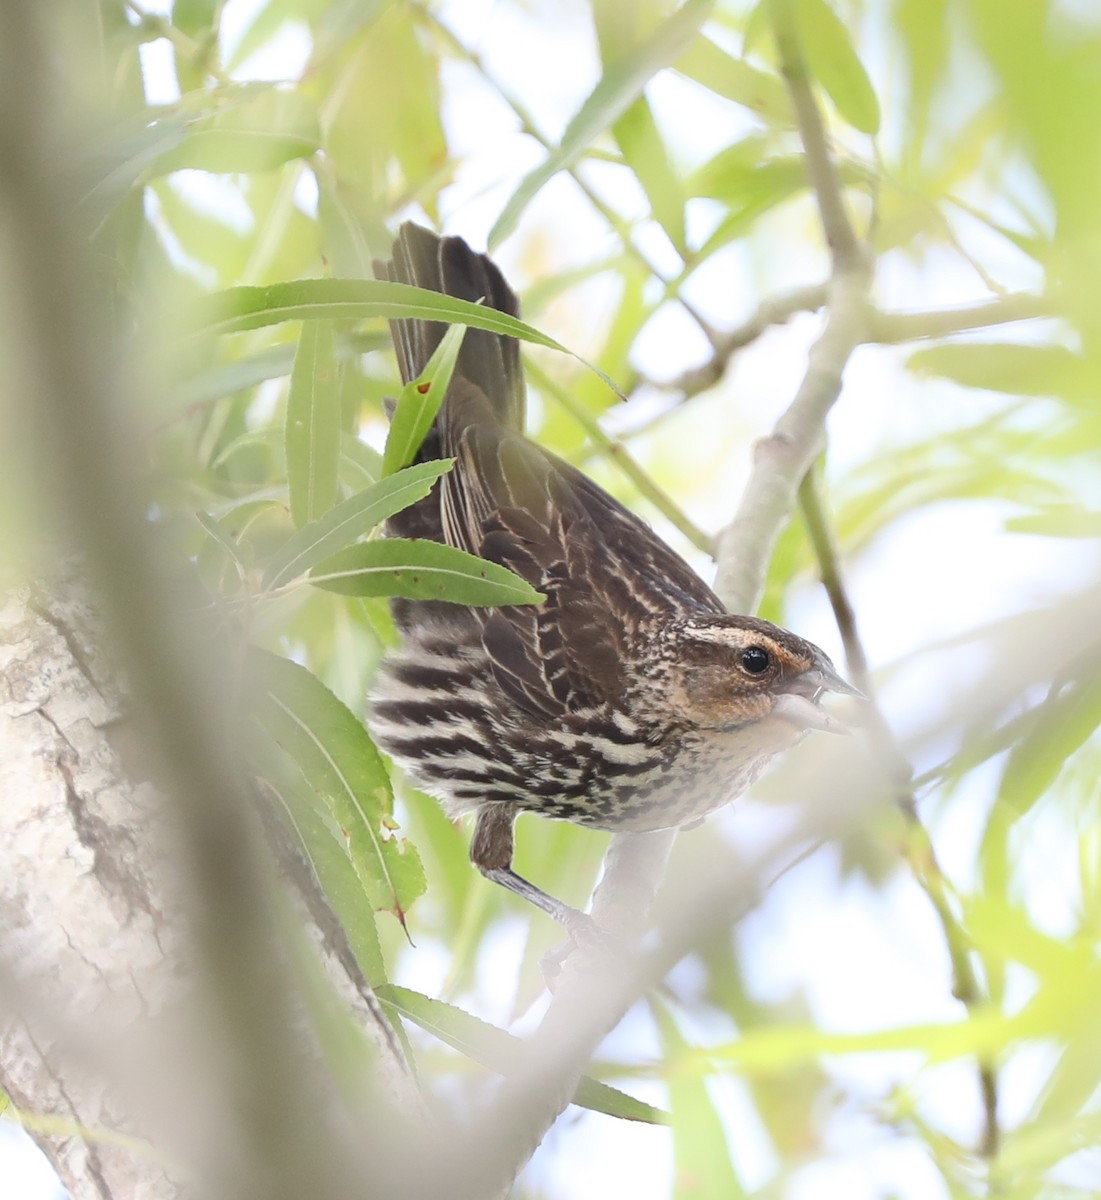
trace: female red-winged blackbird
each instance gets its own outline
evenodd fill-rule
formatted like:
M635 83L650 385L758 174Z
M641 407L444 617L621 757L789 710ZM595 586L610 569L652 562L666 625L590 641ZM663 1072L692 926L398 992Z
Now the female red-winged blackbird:
M522 436L524 387L517 341L470 327L442 410L420 451L420 459L454 457L455 465L432 494L390 521L390 534L445 542L512 569L547 596L541 605L480 609L433 602L396 601L394 608L404 645L383 665L373 697L371 723L376 739L423 789L436 796L450 813L477 812L470 859L488 877L526 898L570 928L581 916L512 871L514 819L525 810L603 830L659 830L692 823L746 790L773 758L812 729L844 729L817 705L823 690L860 695L838 677L828 657L814 645L761 619L727 614L711 589L646 526L588 478ZM374 264L378 277L425 288L518 315L518 301L495 264L456 237L443 238L407 223L396 237L390 262ZM441 323L406 318L391 325L403 381L418 377L447 328Z

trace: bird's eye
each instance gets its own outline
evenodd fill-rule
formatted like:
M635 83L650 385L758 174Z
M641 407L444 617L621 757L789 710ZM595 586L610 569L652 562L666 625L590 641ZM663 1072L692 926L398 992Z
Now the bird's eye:
M768 652L760 646L752 646L742 650L740 662L743 668L752 675L760 675L769 669L771 662Z

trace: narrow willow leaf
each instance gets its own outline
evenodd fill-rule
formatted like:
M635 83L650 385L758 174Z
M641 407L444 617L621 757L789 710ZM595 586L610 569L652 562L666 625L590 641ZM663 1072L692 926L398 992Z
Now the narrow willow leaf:
M752 66L743 60L736 58L701 34L695 38L673 65L677 71L716 94L752 110L776 125L788 128L794 126L794 115L786 88L779 77Z
M465 325L451 325L418 378L405 385L390 420L390 427L383 455L383 475L387 476L412 462L439 410L450 382L466 331Z
M327 590L353 596L398 596L410 599L438 600L471 605L492 606L541 603L545 597L508 569L449 546L425 540L390 538L351 546L316 565L310 576L311 582Z
M872 85L851 41L848 31L826 0L798 0L799 21L803 47L811 74L822 85L842 117L857 130L873 136L878 132L880 121L879 105Z
M1101 538L1101 511L1082 509L1072 503L1048 508L1041 512L1008 519L1005 523L1006 531L1062 538Z
M191 330L194 334L217 335L247 331L291 320L345 319L349 320L415 318L470 326L513 337L569 355L603 380L622 399L626 398L603 372L558 342L529 325L495 309L425 289L387 281L355 279L304 279L258 287L234 287L204 298L196 308Z
M907 366L918 373L942 376L964 386L1003 392L1013 395L1052 395L1076 401L1093 401L1096 396L1096 381L1088 360L1066 347L1058 345L1036 345L1007 342L958 342L919 349L909 356Z
M147 179L185 168L193 168L219 173L236 173L271 170L292 160L308 157L319 148L321 139L318 115L312 100L301 91L270 87L242 89L241 98L192 123L181 140L158 157L146 173Z
M734 1200L746 1194L733 1165L722 1122L707 1088L705 1079L699 1074L678 1069L689 1048L680 1034L668 1009L655 998L650 998L650 1006L662 1040L664 1052L663 1059L668 1066L666 1080L669 1091L674 1145L674 1200Z
M427 495L439 477L448 471L453 460L419 463L376 483L332 508L322 518L298 529L276 553L265 569L262 585L265 589L273 589L303 574L316 564L372 531L385 519Z
M249 664L261 692L257 712L264 729L297 765L316 795L318 813L343 846L372 908L392 912L403 922L409 904L425 891L424 873L414 848L393 833L393 797L389 777L381 758L361 722L309 670L280 657L254 649Z
M198 522L204 530L238 567L244 570L245 566L240 550L235 540L222 528L217 519L202 511L197 511L195 515Z
M613 132L627 164L634 172L649 201L653 218L660 224L676 247L684 251L686 244L683 192L649 104L644 96L638 99L614 125Z
M138 183L147 177L151 166L160 157L179 145L186 135L187 121L182 113L165 114L150 122L146 111L138 124L133 117L127 117L120 125L107 129L101 139L95 139L80 158L81 178L94 181L80 198L77 205L82 225L90 229L98 228Z
M469 1058L502 1075L507 1075L522 1044L520 1039L454 1006L400 986L387 984L378 989L378 998L400 1014ZM625 1119L654 1124L668 1124L667 1114L608 1085L587 1076L582 1078L573 1097L573 1103L585 1108Z
M365 901L361 878L349 856L347 840L331 821L323 818L316 809L317 798L299 770L295 769L296 781L269 778L268 782L279 795L308 862L347 938L360 969L369 985L376 986L386 981L385 966L372 903ZM293 773L289 765L285 770L288 777Z
M343 485L353 491L360 491L381 479L381 455L352 434L342 431L340 442L340 478Z
M338 464L340 441L340 402L335 360L334 334L331 321L304 322L292 372L285 427L287 472L292 518L297 526L316 520L332 507L338 494Z
M489 245L492 249L511 232L529 202L555 174L573 164L598 136L610 128L636 100L652 77L660 70L677 61L714 7L715 0L688 0L633 50L609 66L594 89L568 124L560 143L539 166L527 175L509 200L489 235Z
M284 377L292 371L295 349L291 344L270 347L241 359L215 365L179 383L173 390L173 399L182 407L205 404L217 399L251 388L270 379Z

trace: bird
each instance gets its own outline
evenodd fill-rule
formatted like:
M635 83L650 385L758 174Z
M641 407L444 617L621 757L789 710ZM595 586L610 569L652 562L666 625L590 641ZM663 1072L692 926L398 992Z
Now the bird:
M538 445L523 433L525 389L518 341L508 336L468 326L443 404L418 453L418 461L451 457L455 462L429 495L388 520L386 535L431 539L511 569L545 597L539 604L478 608L436 601L392 601L401 646L382 661L369 701L369 726L377 744L452 816L475 813L469 858L482 874L551 915L573 936L591 930L591 919L519 875L513 868L514 822L525 811L603 831L654 831L692 826L745 791L775 758L813 730L847 732L846 726L819 705L827 691L861 697L815 644L760 618L729 613L703 579L643 521L576 468ZM389 260L374 262L375 277L467 300L518 318L519 301L495 262L463 241L407 221L396 233ZM402 317L389 324L403 383L419 378L447 329L446 323Z

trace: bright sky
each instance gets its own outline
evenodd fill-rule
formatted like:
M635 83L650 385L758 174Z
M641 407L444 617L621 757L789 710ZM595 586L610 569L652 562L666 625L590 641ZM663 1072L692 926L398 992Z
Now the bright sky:
M1100 573L1096 547L1005 533L1006 504L978 501L901 520L852 564L850 585L872 664L900 663L881 692L886 715L903 736L923 723L929 699L961 685L984 665L981 652L958 648L911 658L913 649L1073 591ZM959 1017L949 992L943 940L925 898L904 872L873 895L859 877L839 885L835 852L825 851L791 874L738 932L754 995L778 1001L802 989L816 1021L833 1030L862 1029ZM809 316L768 334L740 357L721 393L694 401L664 427L661 436L709 448L692 495L678 495L701 525L716 529L731 513L745 477L751 441L768 429L795 391L818 323ZM476 44L495 75L528 101L550 135L560 131L590 86L597 65L582 3L520 5L454 0L439 13L466 41ZM889 1192L905 1200L940 1200L948 1195L921 1148L876 1119L877 1101L914 1070L910 1056L836 1059L827 1069L863 1102L829 1130L830 1156L796 1174L783 1194L792 1200L833 1196L869 1200ZM901 366L905 351L860 350L846 373L846 391L831 420L831 464L839 474L896 444L972 421L986 402L980 394L913 380ZM663 1131L573 1111L552 1134L527 1171L531 1184L553 1200L656 1199L670 1194L671 1141ZM444 228L481 243L519 177L540 156L469 72L447 66L453 102L445 114L451 146L468 160L443 200ZM733 247L695 281L696 299L720 324L736 321L756 306L760 278L788 286L821 279L825 261L808 259L805 211L764 220L750 247ZM731 139L738 117L677 78L661 78L652 91L678 156L694 163ZM568 260L581 262L610 249L609 236L570 183L560 178L545 188L525 218L525 228L538 228ZM985 294L974 274L941 255L920 270L896 264L879 275L880 296L892 307L923 308L959 303ZM1066 833L1037 811L1021 830L1035 844L1034 867L1043 880L1029 900L1049 929L1059 931L1076 899L1054 855L1068 853ZM951 875L965 877L996 777L992 763L933 825L942 862ZM967 1142L974 1140L979 1110L973 1067L952 1063L920 1073L912 1090ZM776 1165L736 1080L713 1085L739 1169L750 1189L766 1182ZM502 929L479 984L479 1016L506 1020L524 922ZM640 365L657 378L681 367L686 347L703 352L697 331L671 307L649 327ZM34 1160L5 1149L10 1139L0 1126L0 1169L5 1200L42 1200L53 1195ZM308 48L301 28L292 27L246 65L241 77L276 78L294 75ZM791 624L841 661L839 642L821 589L806 587L792 605ZM585 310L556 308L547 331L580 352L613 296L597 285ZM423 944L402 959L400 981L433 994L447 970L446 948ZM1023 1112L1034 1092L1044 1055L1020 1056L1002 1080L1005 1117ZM636 1011L615 1032L609 1046L643 1057L657 1050L650 1022ZM143 48L150 98L172 100L176 89L165 44ZM746 803L716 819L742 845L769 815ZM193 179L190 184L232 223L232 201L224 181ZM993 268L1008 289L1036 283L1021 260L1007 256ZM259 0L228 0L223 27L230 44ZM717 1019L685 1033L703 1043L733 1036L733 1026ZM660 232L650 230L645 245L657 258L669 253ZM507 273L516 272L515 248L506 244L499 255ZM601 188L622 187L622 174L605 173ZM638 1088L644 1098L663 1102L662 1089ZM919 771L951 747L935 746ZM886 67L870 61L873 78Z

